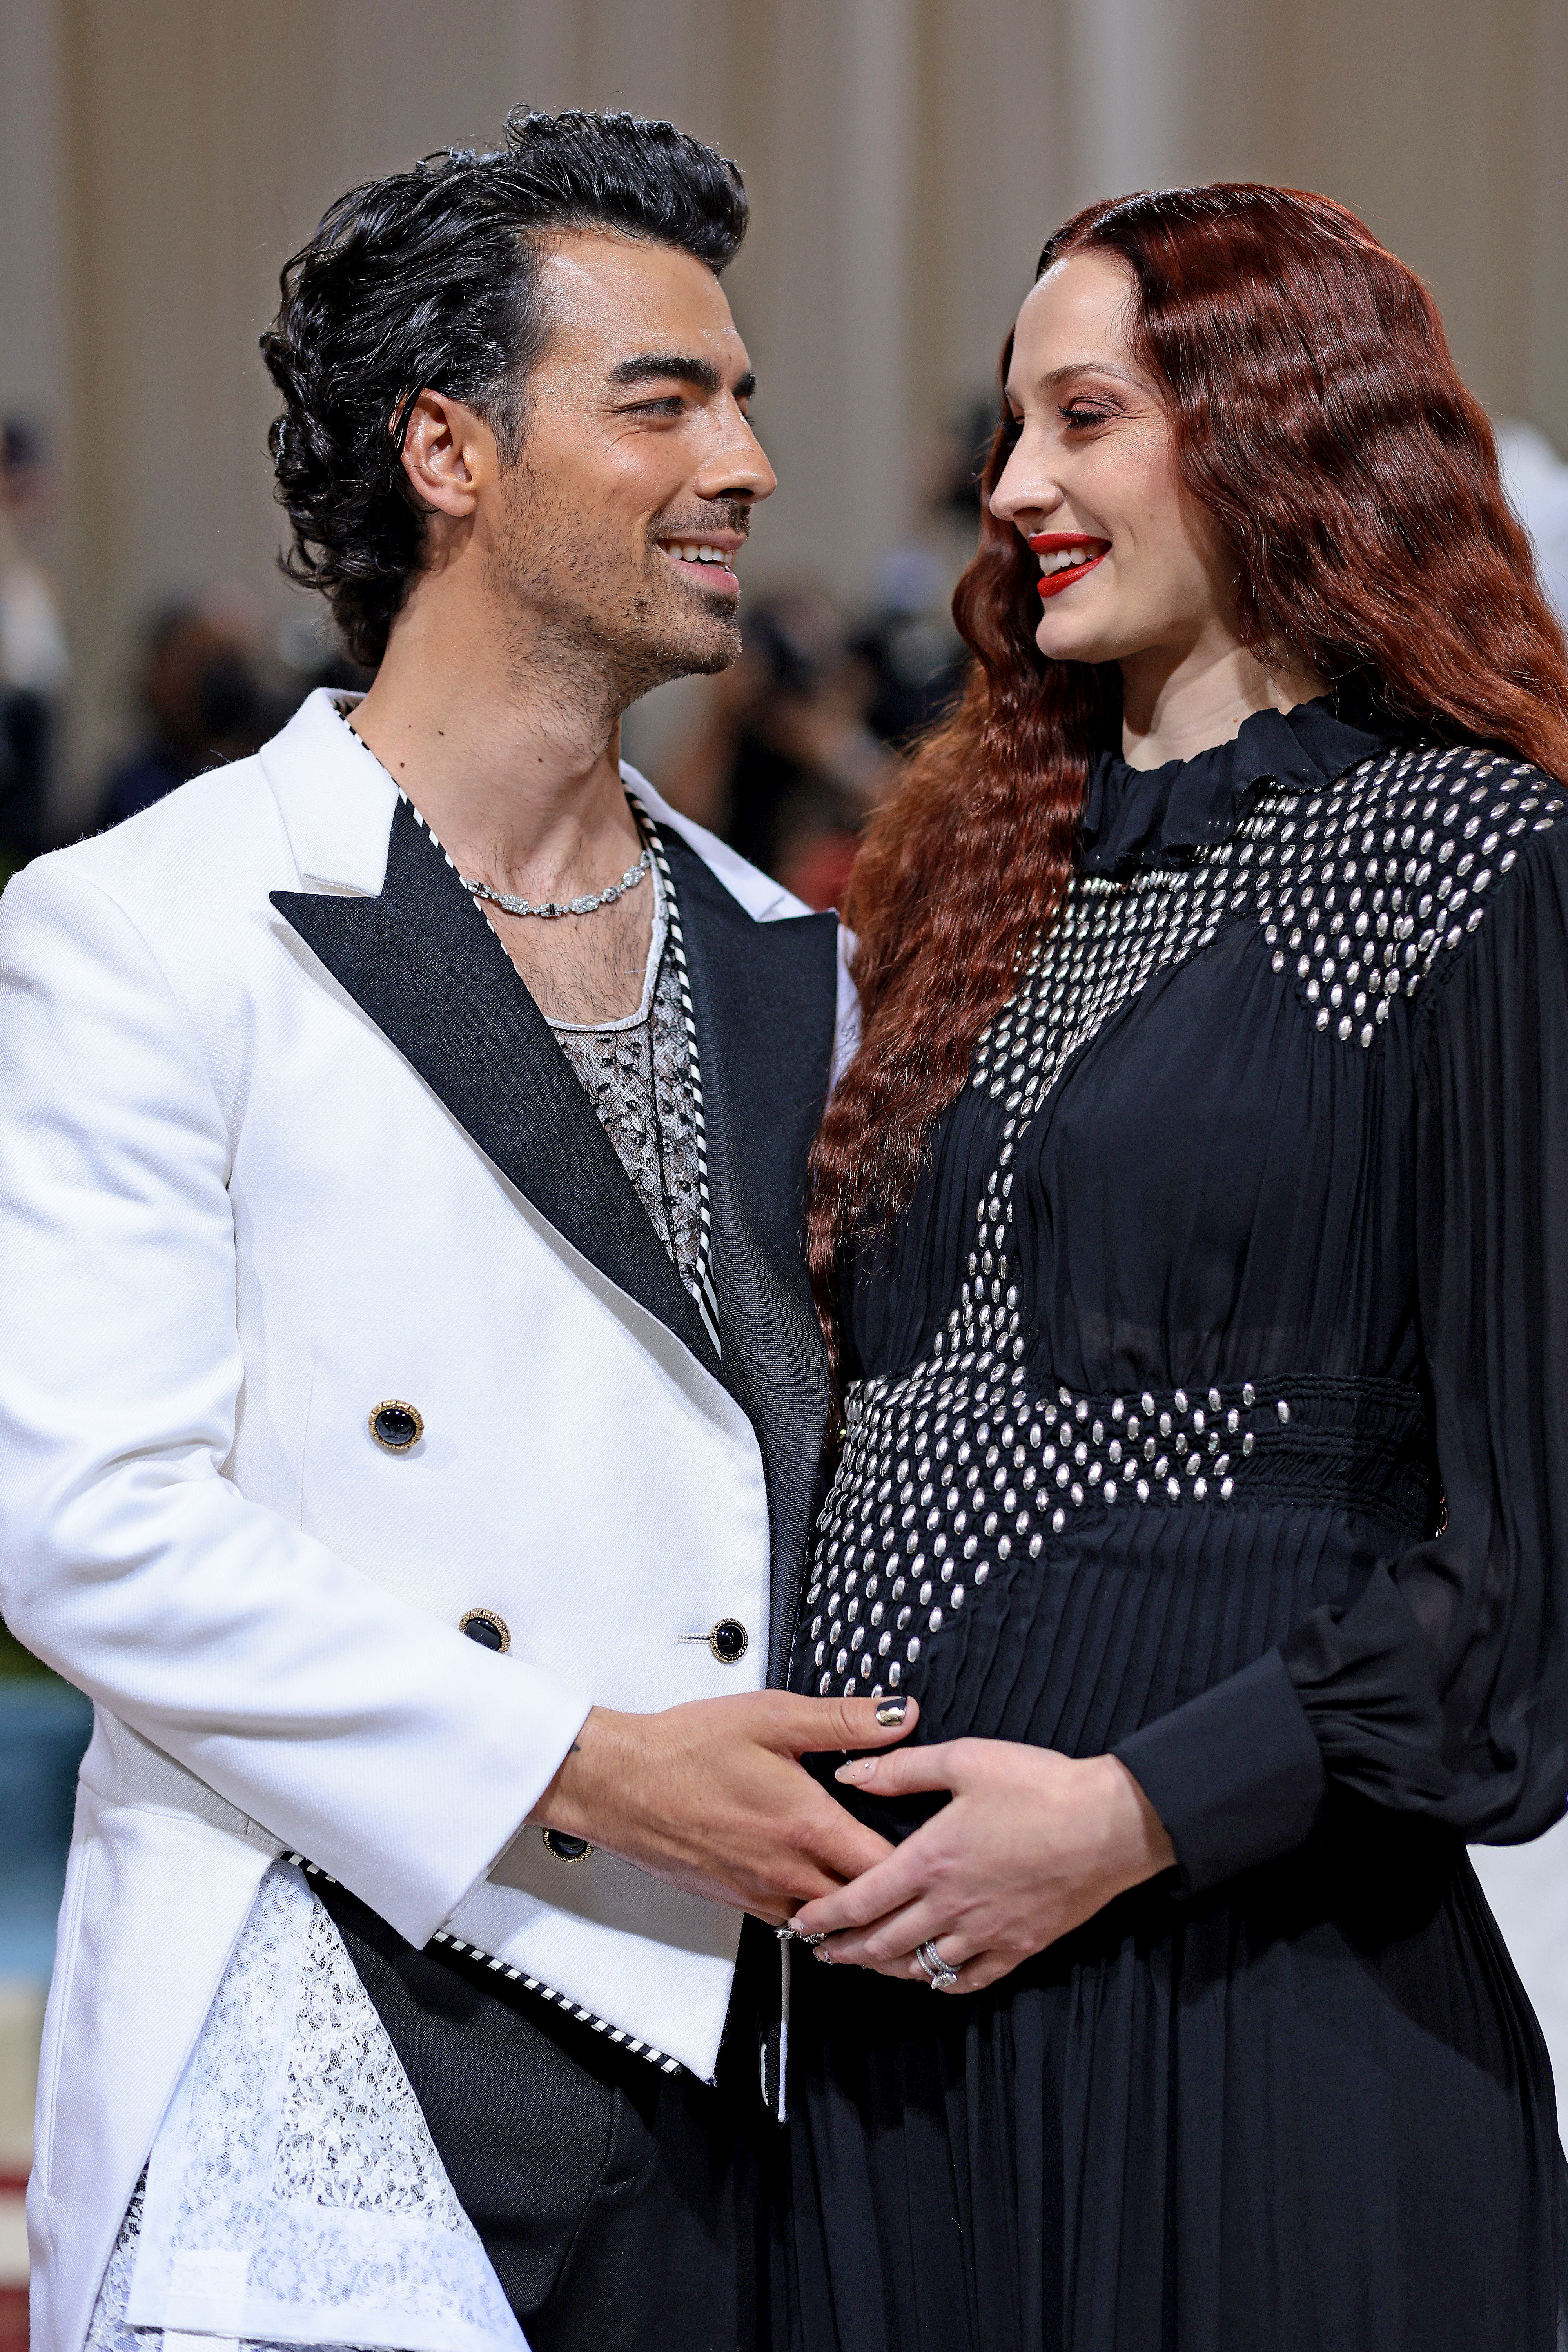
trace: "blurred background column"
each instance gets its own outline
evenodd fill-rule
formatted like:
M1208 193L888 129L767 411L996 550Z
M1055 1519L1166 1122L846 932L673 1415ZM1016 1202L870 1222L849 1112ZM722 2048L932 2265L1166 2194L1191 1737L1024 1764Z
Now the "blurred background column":
M1199 10L1195 0L1165 0L1152 7L1147 0L1067 0L1063 66L1073 101L1066 130L1076 202L1119 194L1132 187L1175 184L1194 175L1183 166L1191 152L1191 85L1202 68L1194 43Z

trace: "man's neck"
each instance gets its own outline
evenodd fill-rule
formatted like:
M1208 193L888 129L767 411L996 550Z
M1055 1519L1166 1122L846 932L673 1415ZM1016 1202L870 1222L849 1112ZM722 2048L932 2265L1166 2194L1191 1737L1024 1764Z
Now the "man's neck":
M350 718L354 730L408 796L463 872L533 900L567 898L599 887L638 854L639 844L619 777L619 708L592 664L541 645L489 646L483 626L453 632L416 604L399 618L377 677Z
M416 594L395 625L380 672L350 722L421 814L463 877L538 905L600 892L636 864L644 846L618 774L620 699L609 664L587 649L493 635L493 610L482 600ZM517 971L548 1018L592 1024L634 1013L640 1000L652 927L654 891L647 877L619 899L582 917L551 919L512 916L479 902Z

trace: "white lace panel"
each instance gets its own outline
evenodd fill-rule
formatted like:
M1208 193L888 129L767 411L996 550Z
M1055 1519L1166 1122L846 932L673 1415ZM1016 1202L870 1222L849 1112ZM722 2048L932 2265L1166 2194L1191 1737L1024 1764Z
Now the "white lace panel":
M175 2347L193 2341L159 2329L132 2329L124 2315L141 2239L145 2175L137 2186L121 2223L89 2327L82 2352L175 2352ZM207 2352L286 2352L281 2346L248 2339L242 2345L231 2338L205 2337L197 2340ZM370 2347L339 2345L309 2347L309 2352L370 2352ZM287 2352L301 2352L301 2347L289 2347Z
M279 1862L267 1874L152 2151L140 2203L133 2198L94 2316L89 2352L150 2352L142 2328L209 2334L260 2347L373 2346L405 2352L526 2352L526 2345L478 2238L455 2197L404 2071L332 1923L294 1866Z

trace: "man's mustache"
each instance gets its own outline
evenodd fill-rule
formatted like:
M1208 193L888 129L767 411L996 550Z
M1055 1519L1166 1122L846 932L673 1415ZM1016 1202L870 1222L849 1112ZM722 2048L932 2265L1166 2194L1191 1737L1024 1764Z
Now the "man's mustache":
M700 513L660 516L650 528L649 538L651 544L665 540L700 541L706 531L724 530L746 537L750 531L751 511L749 504L738 501L716 506Z

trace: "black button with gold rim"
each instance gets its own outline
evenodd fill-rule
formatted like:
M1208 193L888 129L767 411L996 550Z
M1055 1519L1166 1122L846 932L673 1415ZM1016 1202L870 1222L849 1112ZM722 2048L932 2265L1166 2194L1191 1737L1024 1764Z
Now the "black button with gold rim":
M492 1653L503 1654L510 1649L510 1634L506 1621L496 1612L482 1608L474 1608L466 1612L459 1621L459 1630L468 1638Z
M749 1645L749 1636L746 1628L736 1620L721 1620L712 1627L708 1637L709 1645L715 1659L725 1664L736 1664L745 1654Z
M398 1454L405 1452L418 1441L424 1431L423 1417L414 1406L401 1400L386 1400L374 1408L369 1416L370 1432L375 1443L384 1451Z
M587 1858L595 1850L590 1842L546 1827L542 1833L543 1843L546 1848L556 1859L565 1862L576 1862Z

